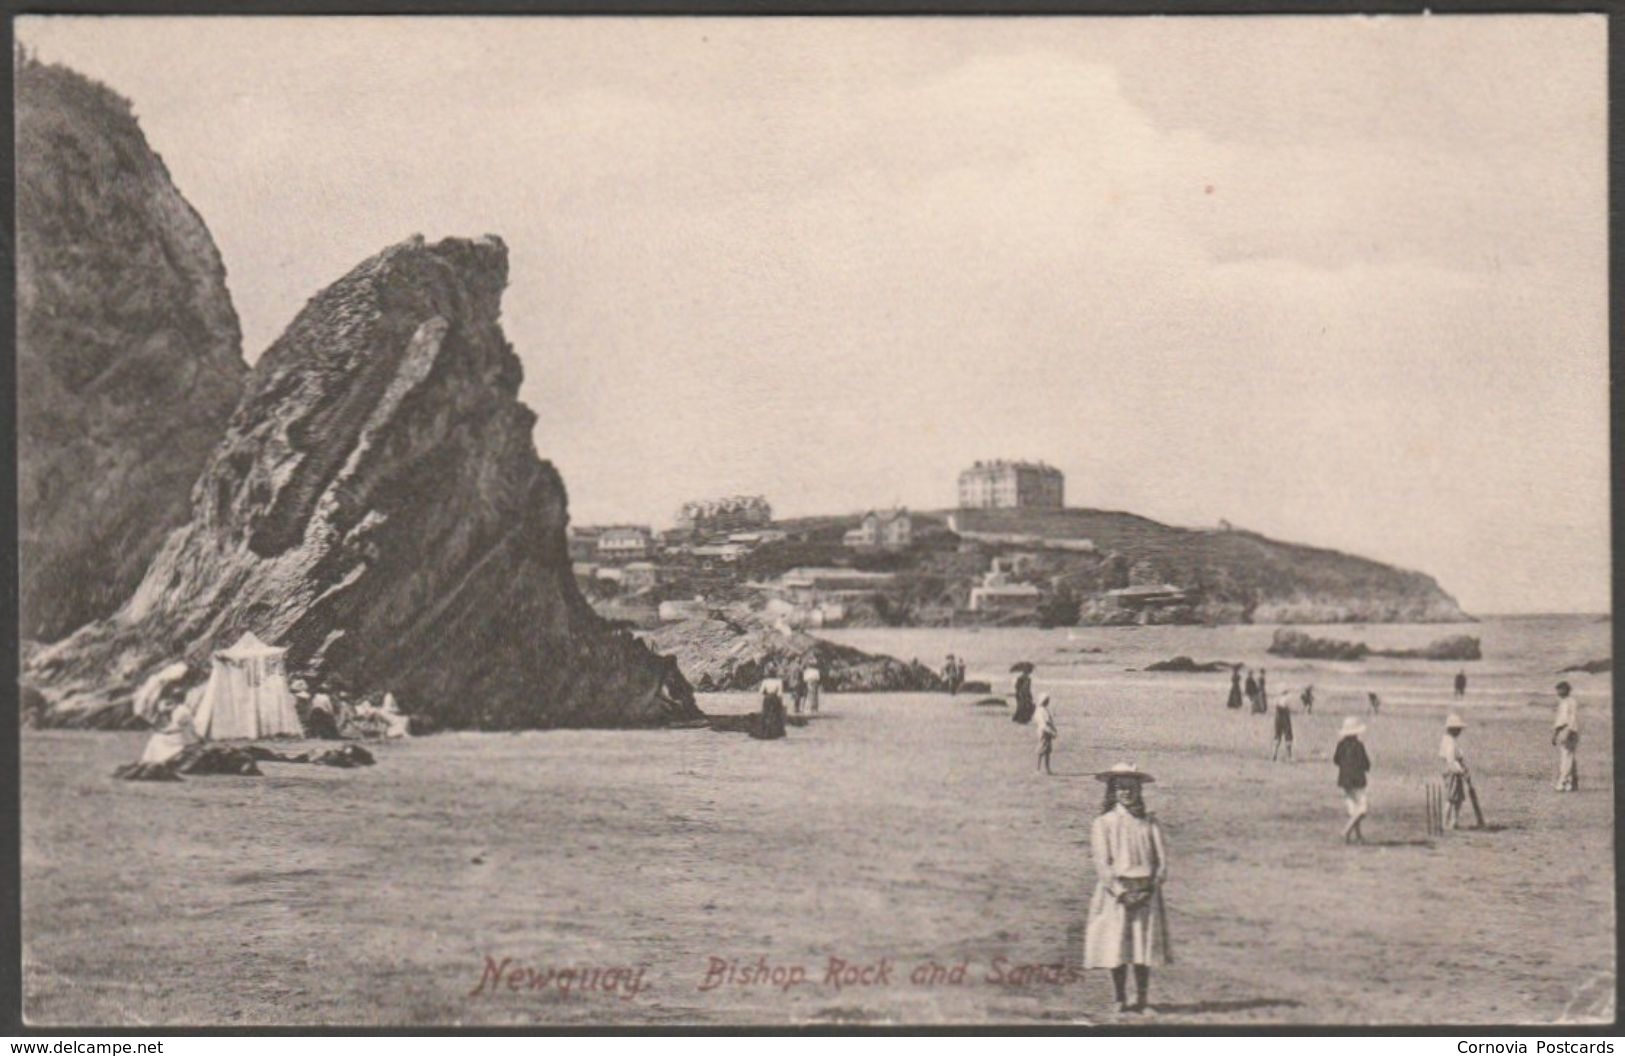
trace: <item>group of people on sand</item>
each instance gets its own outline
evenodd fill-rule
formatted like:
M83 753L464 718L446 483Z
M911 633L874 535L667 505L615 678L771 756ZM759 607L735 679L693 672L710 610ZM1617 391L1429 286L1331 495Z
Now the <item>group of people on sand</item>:
M799 660L787 660L780 663L768 663L759 689L762 699L762 714L770 719L776 718L781 732L785 715L784 696L790 696L795 714L802 714L804 710L817 714L820 706L822 674L815 656L810 654Z
M966 667L963 658L956 658L954 654L948 654L942 672L942 676L948 687L950 694L955 696L966 681Z
M1239 710L1244 706L1244 702L1250 705L1253 714L1267 714L1269 700L1267 684L1267 671L1261 668L1255 677L1251 670L1246 671L1245 682L1241 676L1245 666L1238 664L1232 668L1231 686L1227 704L1228 709Z
M1345 716L1331 760L1338 769L1337 783L1342 792L1348 818L1342 833L1345 843L1364 843L1362 824L1368 812L1367 785L1372 763L1361 737L1367 728L1357 716ZM1462 806L1471 798L1480 828L1484 824L1460 738L1467 725L1460 713L1449 714L1437 754L1443 790L1443 827L1448 831L1459 828ZM1555 789L1560 792L1576 791L1579 783L1576 755L1579 738L1578 705L1567 680L1556 684L1558 700L1551 742L1559 750ZM1292 761L1292 692L1286 689L1274 699L1274 733L1271 759ZM1255 681L1249 674L1244 688L1239 664L1232 670L1231 689L1226 707L1238 710L1244 693L1249 699L1263 699L1264 673ZM1295 696L1306 714L1313 714L1314 686L1308 684ZM1464 670L1456 674L1453 688L1458 699L1466 694L1467 680ZM1381 702L1377 693L1367 693L1368 712L1377 716Z

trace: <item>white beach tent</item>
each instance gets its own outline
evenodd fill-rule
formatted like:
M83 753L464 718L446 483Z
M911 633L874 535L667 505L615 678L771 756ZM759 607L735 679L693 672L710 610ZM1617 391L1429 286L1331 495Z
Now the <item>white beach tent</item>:
M287 683L283 660L286 650L263 643L251 632L247 632L231 647L214 653L212 672L194 717L195 730L205 739L255 739L282 735L301 736L302 730L293 698Z

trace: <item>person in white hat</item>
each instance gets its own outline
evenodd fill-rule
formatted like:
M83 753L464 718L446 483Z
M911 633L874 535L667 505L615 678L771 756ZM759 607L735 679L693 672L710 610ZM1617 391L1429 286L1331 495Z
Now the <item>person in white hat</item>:
M1338 785L1342 790L1349 819L1343 832L1344 843L1356 842L1363 843L1362 822L1368 811L1367 788L1367 775L1372 765L1360 737L1367 729L1356 716L1346 716L1343 721L1339 741L1334 751L1333 762L1338 768Z
M1459 745L1459 736L1466 724L1458 714L1451 714L1446 721L1444 734L1441 739L1439 750L1445 795L1443 824L1446 829L1453 830L1458 828L1460 809L1466 798L1467 766Z
M1085 937L1084 968L1110 970L1119 1012L1140 1011L1145 1008L1151 967L1171 963L1172 959L1162 892L1168 875L1168 859L1163 831L1155 817L1145 809L1141 787L1154 779L1131 764L1120 764L1095 776L1106 784L1104 808L1091 827L1090 842L1097 883L1090 907ZM1127 1003L1126 982L1129 965L1134 969L1137 1000L1132 1006Z
M1040 698L1032 720L1039 734L1039 742L1037 768L1048 774L1053 774L1050 767L1053 745L1058 733L1051 709L1051 696L1045 693Z

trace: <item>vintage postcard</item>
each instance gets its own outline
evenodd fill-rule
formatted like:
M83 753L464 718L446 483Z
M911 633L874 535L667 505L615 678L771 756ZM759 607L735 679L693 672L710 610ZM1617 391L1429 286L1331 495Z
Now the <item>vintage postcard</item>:
M1617 989L1612 728L1606 18L1601 15L1233 18L35 17L15 21L23 1010L28 1025L302 1027L1301 1027L1612 1023Z

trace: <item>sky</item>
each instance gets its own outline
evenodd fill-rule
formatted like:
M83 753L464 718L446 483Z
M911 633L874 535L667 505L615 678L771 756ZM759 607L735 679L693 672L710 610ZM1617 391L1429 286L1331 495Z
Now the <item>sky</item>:
M536 448L564 473L574 523L669 523L684 499L761 492L782 516L954 505L957 471L979 458L1041 458L1065 471L1068 504L1127 510L1182 526L1228 522L1282 539L1337 548L1432 574L1471 613L1609 610L1605 20L1600 15L1402 17L785 19L22 17L20 42L119 90L219 245L252 363L313 294L380 249L410 236L499 234L511 249L502 323L526 370L520 397L537 412Z

